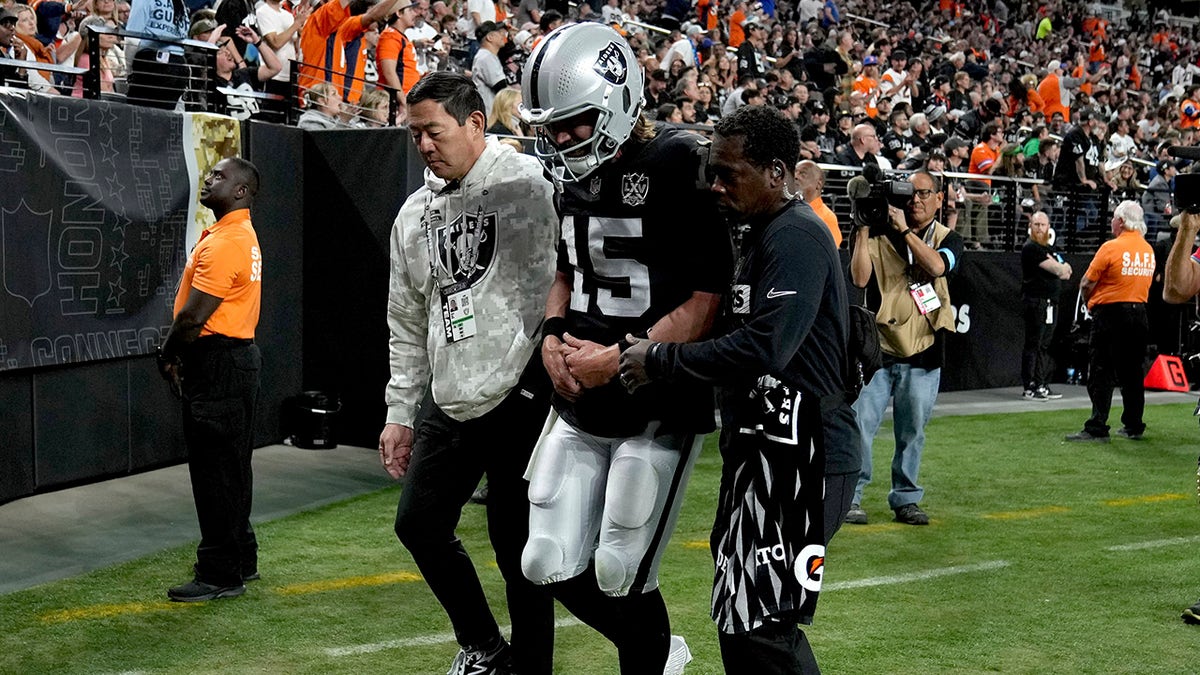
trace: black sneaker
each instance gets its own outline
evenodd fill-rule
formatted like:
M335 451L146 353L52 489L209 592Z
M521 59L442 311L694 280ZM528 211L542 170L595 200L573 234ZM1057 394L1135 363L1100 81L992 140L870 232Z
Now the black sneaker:
M235 597L245 594L246 589L244 584L228 586L219 586L195 580L168 589L167 593L170 600L177 602L196 602Z
M1071 442L1088 442L1109 443L1111 438L1107 435L1100 435L1094 434L1086 430L1083 430L1077 433L1065 436L1065 440Z
M261 579L260 573L256 570L248 573L243 573L243 582L257 581Z
M1188 624L1196 625L1200 624L1200 600L1197 603L1183 610L1181 617L1184 622Z
M1035 389L1024 389L1022 394L1022 398L1026 400L1034 400L1037 393Z
M1044 385L1037 388L1036 393L1039 400L1057 400L1063 398L1062 394L1054 392Z
M859 504L852 504L844 520L845 523L852 524L864 525L868 524L868 514L861 508Z
M1128 439L1138 441L1143 440L1143 433L1139 432L1132 432L1126 428L1122 427L1116 431L1117 435Z
M469 648L460 649L453 662L447 675L511 675L511 661L510 646L503 638L499 638L497 643L492 647L483 649Z
M906 524L920 526L929 525L929 516L916 504L907 504L895 509L895 521Z

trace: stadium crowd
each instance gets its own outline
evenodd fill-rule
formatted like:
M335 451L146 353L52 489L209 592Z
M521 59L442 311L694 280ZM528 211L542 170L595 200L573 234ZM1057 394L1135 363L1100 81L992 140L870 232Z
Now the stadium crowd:
M1047 210L1057 231L1078 230L1124 198L1141 201L1152 240L1165 231L1172 212L1170 191L1174 174L1189 167L1173 162L1165 148L1196 143L1200 119L1200 57L1194 20L1142 9L1135 12L1072 3L940 0L935 4L802 0L796 3L701 0L593 0L577 3L554 0L434 2L427 0L339 0L322 3L230 0L143 0L149 4L178 5L187 18L173 31L217 47L212 69L216 85L283 97L203 95L209 88L195 75L207 66L203 53L181 56L192 66L190 103L237 116L282 122L290 100L300 127L314 129L405 125L404 95L426 72L449 70L470 75L490 108L489 131L519 137L529 133L515 113L515 98L496 94L517 87L525 60L544 35L564 22L607 21L628 38L646 74L646 110L651 117L702 132L741 105L768 105L780 109L801 130L801 160L859 167L869 152L884 167L1040 179L1002 197L1021 206L1022 221L1038 210ZM154 32L124 0L86 0L76 5L44 0L29 6L5 0L3 26L15 25L11 39L0 30L0 56L88 68L87 25ZM943 219L975 249L996 238L987 221L1002 196L989 179L964 177L947 180ZM116 36L101 36L101 91L126 93L128 77L147 61L154 76L167 77L149 53L127 40L123 56ZM0 66L3 80L49 93L83 96L82 77ZM186 85L150 87L130 99L171 108ZM164 90L169 101L150 101Z

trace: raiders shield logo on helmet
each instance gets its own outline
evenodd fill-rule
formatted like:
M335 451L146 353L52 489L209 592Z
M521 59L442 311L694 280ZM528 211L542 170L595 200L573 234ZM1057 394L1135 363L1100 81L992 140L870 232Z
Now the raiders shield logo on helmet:
M614 85L621 85L627 80L628 64L624 55L615 43L611 42L601 50L593 69L607 81Z
M646 200L649 188L647 175L638 173L630 173L624 175L622 179L622 199L625 204L631 206L639 206L644 204Z
M492 263L495 247L497 216L496 212L484 213L480 211L475 213L465 213L454 219L449 225L437 228L437 254L440 267L450 278L452 283L470 286L480 279Z

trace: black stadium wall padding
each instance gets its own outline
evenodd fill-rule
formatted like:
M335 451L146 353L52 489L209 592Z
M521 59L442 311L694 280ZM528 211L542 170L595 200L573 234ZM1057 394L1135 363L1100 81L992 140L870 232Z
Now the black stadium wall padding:
M342 407L337 421L339 442L374 448L385 421L384 388L389 377L386 314L391 224L407 196L420 185L423 166L405 129L331 131L306 134L303 169L308 190L304 218L304 387L339 396Z
M262 186L253 213L254 223L264 257L263 300L256 337L263 356L263 367L256 421L255 446L259 447L279 442L284 436L280 417L284 400L301 390L303 381L301 364L303 352L302 328L305 315L303 294L305 251L303 236L305 203L315 198L307 193L315 183L301 170L305 131L274 124L251 122L243 124L242 144L244 156L259 168Z

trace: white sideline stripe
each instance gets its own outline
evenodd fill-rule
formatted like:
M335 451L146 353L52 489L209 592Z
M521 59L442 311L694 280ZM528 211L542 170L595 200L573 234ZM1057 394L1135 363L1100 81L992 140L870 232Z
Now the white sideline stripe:
M823 584L821 590L843 590L905 583L930 579L946 576L999 569L1009 566L1010 562L1003 560L997 560L982 563L934 569L908 574L876 577Z
M823 590L842 590L912 582L959 574L995 570L1010 566L1008 561L999 560L975 564L949 567L902 575L886 576L823 584ZM340 657L365 654L391 649L422 646L428 646L452 642L456 639L453 633L442 633L376 643L342 647L327 648L323 650L326 655L332 657ZM572 617L556 619L555 626L560 628L581 625L580 621ZM500 629L507 634L511 632L511 626L505 626Z
M340 657L365 654L392 649L435 645L455 642L456 638L453 633L440 633L390 641L352 646L327 648L323 650L326 655L332 657ZM560 628L581 625L581 621L572 617L556 619L555 627ZM511 634L511 626L502 626L501 631L506 634Z
M1190 544L1200 542L1200 536L1192 536L1188 537L1179 537L1161 540L1143 542L1110 546L1105 549L1107 551L1134 551L1186 544Z

